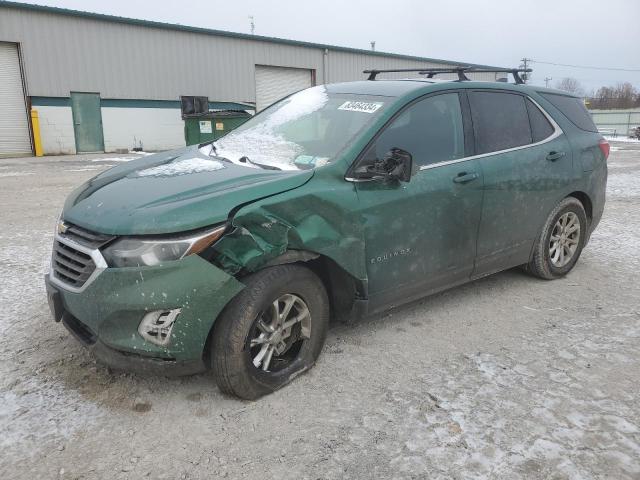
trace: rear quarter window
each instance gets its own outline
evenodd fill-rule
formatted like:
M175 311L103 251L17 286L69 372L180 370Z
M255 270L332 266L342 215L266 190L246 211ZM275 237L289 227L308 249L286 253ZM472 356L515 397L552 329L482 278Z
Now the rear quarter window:
M594 123L583 102L580 98L558 94L544 93L540 93L541 95L559 110L577 127L583 130L591 132L598 132L598 130Z
M547 118L533 102L527 98L526 101L532 132L533 142L539 142L547 138L552 135L555 130Z

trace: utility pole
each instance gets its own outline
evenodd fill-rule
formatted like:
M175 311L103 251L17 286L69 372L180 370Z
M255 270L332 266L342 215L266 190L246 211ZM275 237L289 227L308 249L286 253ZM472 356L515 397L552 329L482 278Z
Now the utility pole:
M251 34L254 35L255 28L254 17L253 15L249 15L248 18L250 21L250 26Z
M528 65L531 61L531 59L525 57L521 59L522 62L521 67L525 70L528 68ZM523 80L526 84L529 78L529 73L525 72L520 76Z
M370 42L371 48L372 49L370 50L375 51L375 47L376 41L372 41Z
M545 83L545 87L548 88L549 85L549 81L553 80L552 79L552 77L545 77L544 79Z

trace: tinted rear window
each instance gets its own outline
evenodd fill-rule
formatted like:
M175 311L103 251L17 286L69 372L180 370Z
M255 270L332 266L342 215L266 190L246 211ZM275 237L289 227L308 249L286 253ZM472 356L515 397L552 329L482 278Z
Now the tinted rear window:
M558 94L542 93L540 94L562 112L574 125L583 130L593 132L598 132L597 128L594 123L590 115L586 109L583 102L580 98L572 97Z
M540 110L531 100L527 99L526 101L532 132L533 142L539 142L552 135L555 130L544 114Z
M532 138L528 115L525 103L524 97L520 95L498 92L470 92L469 98L476 141L477 154L499 151L532 143Z

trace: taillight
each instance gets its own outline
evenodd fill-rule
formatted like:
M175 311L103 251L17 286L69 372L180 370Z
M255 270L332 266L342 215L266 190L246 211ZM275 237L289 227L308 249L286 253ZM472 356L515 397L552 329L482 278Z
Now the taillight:
M605 160L607 160L610 152L610 146L608 142L603 137L599 142L599 147L602 152L604 156Z

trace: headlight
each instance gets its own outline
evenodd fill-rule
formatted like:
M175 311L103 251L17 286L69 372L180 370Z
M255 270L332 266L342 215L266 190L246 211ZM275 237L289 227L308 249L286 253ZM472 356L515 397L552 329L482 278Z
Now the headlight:
M189 255L199 253L221 237L225 230L226 226L220 226L213 229L187 235L181 235L163 238L123 237L103 250L102 253L109 266L114 267L153 266L168 261L177 260Z

